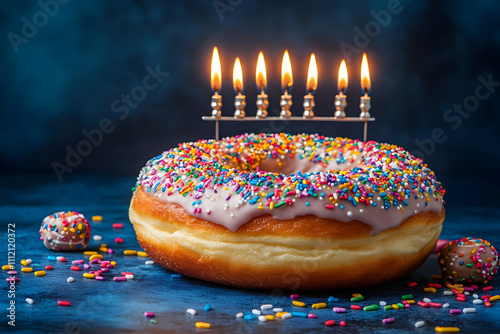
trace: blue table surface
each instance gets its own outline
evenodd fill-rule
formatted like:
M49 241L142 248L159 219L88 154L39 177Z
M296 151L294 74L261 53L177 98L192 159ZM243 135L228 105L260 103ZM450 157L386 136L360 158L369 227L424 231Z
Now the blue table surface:
M458 326L463 333L500 332L500 301L487 308L483 305L473 305L471 296L464 302L457 302L453 296L444 296L441 289L435 294L422 290L433 274L440 274L436 255L430 256L426 263L409 277L389 284L354 290L320 291L314 292L296 291L309 307L303 309L291 305L290 292L271 293L267 291L254 291L231 288L189 278L171 278L173 273L155 264L150 266L144 264L149 258L122 255L125 249L140 249L133 228L128 219L128 208L135 177L88 175L72 175L59 184L53 175L29 174L13 174L0 176L1 265L7 264L7 223L15 223L16 265L20 279L15 292L15 328L7 324L8 284L4 283L0 297L1 329L14 332L78 333L121 332L203 333L207 332L248 333L288 332L315 333L398 333L404 332L433 333L435 326ZM84 258L83 253L65 252L54 252L45 248L39 239L39 227L43 218L53 212L74 210L84 214L90 219L93 215L103 215L103 222L91 222L93 235L102 235L102 241L91 241L87 250L97 250L101 243L107 243L116 252L104 258L117 260L117 266L100 281L82 278L82 272L70 271L71 261ZM470 207L447 207L447 214L441 237L450 240L466 236L474 236L487 239L494 245L500 245L500 210L496 208ZM476 307L478 313L451 315L449 309L413 307L409 309L367 312L350 310L350 297L352 293L362 293L366 300L356 303L364 306L384 300L389 304L400 302L402 294L413 293L415 301L427 297L438 303L450 302L452 308ZM265 323L236 319L236 313L250 311L266 303L292 311L311 312L311 303L326 302L329 296L339 297L339 302L329 303L326 309L313 310L318 319L294 318ZM55 268L45 276L36 277L31 273L21 273L20 260L31 258L33 270L42 270L48 263ZM115 283L111 278L125 272L134 272L135 280ZM346 321L347 327L325 327L324 320ZM486 293L493 295L500 294L500 277L492 280L493 290ZM211 323L211 329L197 329L194 324L197 320ZM331 310L334 306L348 308L347 313L337 315ZM47 260L51 256L66 256L68 263ZM156 324L151 323L144 315L146 311L155 313ZM57 306L58 299L71 301L71 307ZM424 327L415 330L414 323L420 319L426 322ZM395 318L394 324L382 325L382 318ZM195 308L199 315L193 316L185 314L188 308ZM111 223L124 223L123 229L113 229ZM115 237L121 237L126 241L122 244L114 244ZM417 287L410 288L406 285L413 280L419 283ZM213 310L203 311L205 304L211 304ZM70 275L76 279L72 284L65 281ZM27 296L35 301L32 305L25 302ZM2 282L8 275L2 272ZM481 290L478 295L487 294Z

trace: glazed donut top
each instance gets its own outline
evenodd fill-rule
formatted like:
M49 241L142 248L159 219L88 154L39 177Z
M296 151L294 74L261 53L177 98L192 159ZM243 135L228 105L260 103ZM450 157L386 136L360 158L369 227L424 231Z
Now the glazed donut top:
M245 134L220 140L200 140L196 142L182 143L148 161L139 174L134 192L140 187L148 194L168 203L178 203L191 215L225 226L233 232L254 217L269 214L280 221L311 214L321 218L330 218L346 222L356 220L371 226L373 235L400 224L409 217L420 212L428 211L441 212L445 191L436 179L434 173L420 160L398 146L370 141L365 143L357 140L327 137L316 134Z

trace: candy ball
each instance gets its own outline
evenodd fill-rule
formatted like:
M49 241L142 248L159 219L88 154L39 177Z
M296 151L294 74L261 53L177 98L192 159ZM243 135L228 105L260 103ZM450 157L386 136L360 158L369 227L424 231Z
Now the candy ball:
M438 255L438 259L442 274L444 279L454 283L462 283L475 284L480 283L487 284L498 270L498 254L494 246L487 241L482 239L470 237L452 241L445 245Z
M91 236L91 228L87 219L85 219L84 215L73 211L66 212L58 212L44 218L39 232L41 235L40 239L41 239L47 248L57 251L74 251L84 249L89 243Z

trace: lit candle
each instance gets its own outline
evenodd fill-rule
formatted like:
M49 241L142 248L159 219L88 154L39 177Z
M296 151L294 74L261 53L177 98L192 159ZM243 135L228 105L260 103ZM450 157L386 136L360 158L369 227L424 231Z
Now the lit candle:
M221 66L217 47L214 47L213 51L211 67L211 85L214 92L211 102L212 112L212 116L217 118L221 117L222 97L218 94L221 87Z
M292 105L292 97L290 93L293 85L293 79L291 63L288 51L286 50L283 57L281 72L281 82L283 93L281 97L280 105L282 109L280 113L280 118L287 118L291 116L291 112L289 110Z
M335 96L335 108L336 110L334 116L342 118L346 116L345 111L345 107L347 106L346 97L343 93L347 88L348 82L348 75L345 60L342 60L341 64L339 68L338 79L338 86L339 94Z
M318 77L318 73L315 55L311 53L311 56L308 70L307 83L306 87L308 94L304 96L304 100L303 105L304 109L303 116L305 118L313 118L314 114L313 109L315 105L314 100L314 92L317 88Z
M234 113L234 118L245 118L245 113L244 109L246 105L246 96L242 94L243 88L243 78L241 64L239 58L236 58L233 70L233 85L234 89L237 93L234 104L236 109Z
M363 55L361 70L361 87L364 92L364 96L361 97L360 102L360 110L361 108L360 118L370 118L371 116L369 112L371 105L371 98L367 95L371 87L371 84L369 70L367 58L365 52Z
M258 118L263 118L267 117L267 108L269 104L267 94L265 94L265 90L267 86L266 69L265 64L264 57L262 52L260 52L258 58L256 70L256 80L257 88L261 93L257 96L257 100L256 104L258 109L256 116Z

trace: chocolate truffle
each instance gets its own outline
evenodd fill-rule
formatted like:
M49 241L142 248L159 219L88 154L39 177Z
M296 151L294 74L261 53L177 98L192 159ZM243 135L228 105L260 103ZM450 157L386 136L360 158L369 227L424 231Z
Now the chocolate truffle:
M44 218L39 232L41 235L40 239L41 239L47 248L57 251L71 251L84 249L89 243L91 235L91 228L87 219L85 219L84 215L76 212L69 211L67 212L58 212Z
M474 284L481 283L485 284L489 282L498 269L498 254L494 246L487 241L482 239L470 237L460 239L449 242L441 251L438 255L439 263L442 273L444 279L454 283L463 283Z

